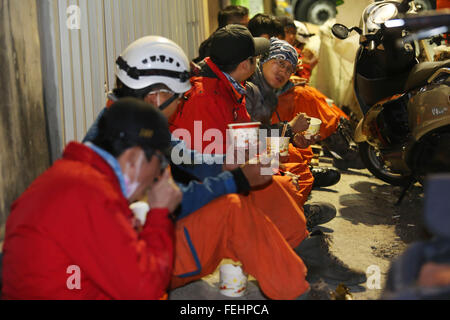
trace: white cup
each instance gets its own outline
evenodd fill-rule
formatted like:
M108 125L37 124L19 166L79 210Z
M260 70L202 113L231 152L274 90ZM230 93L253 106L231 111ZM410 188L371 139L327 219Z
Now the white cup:
M266 139L267 151L269 155L278 154L281 156L289 156L289 146L290 138L288 137L267 137Z
M131 209L135 216L140 222L143 226L145 223L147 214L150 209L149 204L143 201L138 201L133 203L128 207Z
M242 297L246 292L248 281L248 276L243 272L242 267L231 264L225 264L220 267L220 293L226 296L231 297Z
M320 119L312 117L310 117L310 124L305 134L305 138L308 139L309 139L314 135L318 134L320 130L320 125L321 127L322 122Z
M259 128L261 124L260 122L250 122L248 123L234 123L228 125L235 147L248 149L250 145L257 145L258 140Z

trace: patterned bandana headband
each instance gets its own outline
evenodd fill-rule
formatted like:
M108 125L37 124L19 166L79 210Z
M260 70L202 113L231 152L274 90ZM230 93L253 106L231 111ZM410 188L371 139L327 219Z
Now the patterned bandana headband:
M297 65L298 61L298 56L297 52L294 47L287 42L273 37L270 40L270 47L269 54L260 61L261 65L268 61L272 59L276 59L285 60L289 61L295 69Z

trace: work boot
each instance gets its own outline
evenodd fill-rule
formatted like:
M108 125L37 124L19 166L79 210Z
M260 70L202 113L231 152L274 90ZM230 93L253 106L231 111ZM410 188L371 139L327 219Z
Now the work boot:
M319 188L332 186L338 183L340 179L341 176L340 171L335 168L329 167L310 167L310 170L314 178L313 188Z
M306 204L303 206L304 210L305 217L307 222L307 229L311 232L314 227L318 225L324 224L330 221L336 217L336 208L332 204L323 202L315 202L310 204Z
M314 283L310 283L310 288L303 294L296 299L297 300L334 300L333 297L333 291L321 278L319 281Z
M341 260L331 253L329 248L331 241L329 237L319 230L315 230L306 239L302 241L300 245L294 249L303 261L308 269L308 275L317 275L317 276L345 283L347 285L356 285L365 282L367 279L365 273L361 271L356 271L351 269L341 261Z
M349 121L341 116L339 124L335 132L321 142L325 148L333 157L333 166L341 170L345 170L349 168L360 169L364 169L365 167L360 158L357 144L353 140L353 130Z

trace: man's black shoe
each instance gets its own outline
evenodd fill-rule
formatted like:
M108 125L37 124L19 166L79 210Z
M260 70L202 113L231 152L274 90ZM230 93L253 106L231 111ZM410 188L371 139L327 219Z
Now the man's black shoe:
M336 281L342 282L347 285L356 285L367 281L366 275L363 271L357 270L352 270L331 252L329 247L331 243L330 237L319 230L314 230L306 239L301 242L299 246L294 249L303 261L308 269L308 274Z
M314 179L313 188L319 188L332 186L338 183L340 180L341 175L339 170L335 168L331 167L311 167L310 170L313 175Z
M327 223L336 217L336 208L332 204L323 202L315 202L304 205L304 212L307 223L307 229L311 232L315 226Z

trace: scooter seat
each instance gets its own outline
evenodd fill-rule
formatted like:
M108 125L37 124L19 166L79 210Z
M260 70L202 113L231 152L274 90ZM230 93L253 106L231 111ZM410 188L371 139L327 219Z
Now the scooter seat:
M417 64L413 67L409 75L405 85L405 91L408 91L417 88L426 84L428 79L439 69L445 67L450 67L450 58L449 60L434 62L425 62Z

